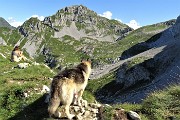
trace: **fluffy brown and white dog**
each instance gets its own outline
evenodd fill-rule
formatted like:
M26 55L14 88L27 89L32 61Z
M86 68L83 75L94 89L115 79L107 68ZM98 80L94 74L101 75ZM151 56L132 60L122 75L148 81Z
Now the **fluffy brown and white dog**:
M67 69L61 72L53 78L53 80L51 84L50 97L49 105L48 108L49 116L60 117L60 114L57 109L58 109L60 103L62 103L65 107L65 113L69 120L70 119L71 119L76 115L70 114L69 108L74 99L74 95L77 95L77 102L79 106L81 106L81 102L79 101L83 98L82 97L85 87L87 86L89 75L90 77L91 69L91 61L89 60L82 60L80 64L75 67L71 69Z

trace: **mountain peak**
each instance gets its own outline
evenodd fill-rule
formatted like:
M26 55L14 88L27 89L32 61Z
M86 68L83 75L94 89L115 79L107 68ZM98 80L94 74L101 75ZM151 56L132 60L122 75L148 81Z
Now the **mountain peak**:
M10 29L14 29L14 27L9 24L4 18L0 17L0 27L6 27Z
M180 15L177 17L176 24L180 23Z
M86 10L93 11L89 9L85 6L81 5L74 5L72 6L71 6L63 8L64 11L67 12L73 13L76 14L80 12L81 11L88 11Z
M56 36L56 38L60 38L64 36L61 35L69 35L69 33L78 33L76 34L80 36L78 38L75 36L71 36L78 39L83 37L87 37L101 41L106 41L113 42L119 38L123 38L128 32L133 30L133 29L126 25L115 20L110 20L104 17L100 16L95 12L82 5L73 5L75 6L66 7L62 9L58 10L59 11L55 14L51 16L45 18L43 22L46 26L47 25L55 30L57 31L55 32L61 32L56 34L60 35L62 36ZM64 32L62 34L62 31L66 31ZM72 32L70 31L73 30Z

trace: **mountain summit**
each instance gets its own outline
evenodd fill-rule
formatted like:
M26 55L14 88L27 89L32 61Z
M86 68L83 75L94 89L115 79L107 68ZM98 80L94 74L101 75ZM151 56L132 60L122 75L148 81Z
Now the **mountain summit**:
M14 27L9 24L4 18L0 17L0 27L8 27L6 28L14 29Z
M110 20L106 18L102 17L98 15L94 11L90 10L86 7L81 5L74 5L76 6L66 7L58 11L56 14L49 17L46 17L43 22L45 24L51 27L55 28L56 31L54 35L55 37L60 38L64 36L65 35L69 35L75 38L75 39L79 39L83 37L88 37L102 41L107 41L112 42L118 38L121 37L125 36L128 32L133 30L133 29L124 24L119 22L119 21L114 20Z

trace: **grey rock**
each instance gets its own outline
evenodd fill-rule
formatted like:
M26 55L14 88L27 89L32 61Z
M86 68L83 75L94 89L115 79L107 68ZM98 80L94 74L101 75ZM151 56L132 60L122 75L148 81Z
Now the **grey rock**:
M27 31L22 27L21 28L20 26L19 31L24 37L27 37L28 35Z
M51 18L49 17L45 17L44 21L43 19L43 24L47 25L51 27L52 27L52 25Z
M130 111L127 113L132 120L141 120L141 118L137 113L133 111Z
M7 45L7 44L3 38L1 36L0 38L0 45Z
M131 86L132 86L138 82L142 81L146 81L150 80L150 74L148 70L142 66L140 65L135 66L132 68L128 68L128 63L125 63L121 66L123 67L120 67L116 75L117 75L116 80L117 83L119 84L123 84L123 88L121 89L125 89Z
M31 65L28 63L19 63L17 66L18 68L23 69L29 67Z

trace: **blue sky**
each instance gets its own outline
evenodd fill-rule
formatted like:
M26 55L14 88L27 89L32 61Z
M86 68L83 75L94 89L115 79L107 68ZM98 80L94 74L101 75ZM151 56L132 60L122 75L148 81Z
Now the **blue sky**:
M139 27L165 21L168 20L177 18L180 14L180 0L1 0L0 5L0 17L2 17L6 19L11 25L15 26L20 25L25 21L32 16L39 17L39 19L42 19L47 16L50 16L56 13L58 10L67 6L78 5L82 4L83 5L94 11L100 15L101 15L110 19L117 19L127 24L132 27L137 28Z

